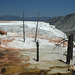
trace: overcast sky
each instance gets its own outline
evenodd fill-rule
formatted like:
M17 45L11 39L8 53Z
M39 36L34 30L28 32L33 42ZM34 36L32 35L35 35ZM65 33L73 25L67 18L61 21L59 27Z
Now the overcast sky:
M3 15L11 15L22 16L22 13L24 9L25 16L28 17L32 17L37 16L37 12L39 11L40 12L40 16L52 17L55 16L61 16L73 13L75 13L75 0L0 0L0 16Z

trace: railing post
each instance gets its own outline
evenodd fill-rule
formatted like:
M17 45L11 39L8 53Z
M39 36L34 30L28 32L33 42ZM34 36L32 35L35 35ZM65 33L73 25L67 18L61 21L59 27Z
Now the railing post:
M67 52L66 63L69 64L70 64L70 60L71 54L70 55L71 51L71 42L70 44L71 40L71 36L69 36L68 39L68 45Z
M37 57L36 61L39 61L39 42L37 40L36 44L37 48L37 52L36 59Z
M70 59L74 60L73 59L73 34L71 34L71 55Z

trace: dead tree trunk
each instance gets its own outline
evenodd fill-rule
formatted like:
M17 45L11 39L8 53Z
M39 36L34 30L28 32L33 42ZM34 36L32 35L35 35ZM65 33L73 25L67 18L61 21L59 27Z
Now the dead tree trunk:
M38 28L39 16L39 11L38 13L37 22L36 28L35 39L35 43L37 39L37 37Z
M24 10L23 13L23 39L25 43L25 31L24 20Z

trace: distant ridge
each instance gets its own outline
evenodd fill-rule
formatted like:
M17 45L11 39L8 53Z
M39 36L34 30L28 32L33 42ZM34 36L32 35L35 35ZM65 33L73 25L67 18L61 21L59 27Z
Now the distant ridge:
M15 20L19 21L23 19L22 18L17 16L5 15L4 16L0 16L0 21L17 21Z
M4 16L0 16L0 21L22 21L22 17L10 15L6 15ZM37 21L37 17L25 17L25 20L28 21ZM51 19L51 17L41 17L40 16L39 21L45 21Z
M75 37L75 13L71 13L73 14L69 14L65 16L63 16L55 17L45 22L47 22L51 24L57 26L55 27L62 31L66 33L66 34L70 34L73 33Z

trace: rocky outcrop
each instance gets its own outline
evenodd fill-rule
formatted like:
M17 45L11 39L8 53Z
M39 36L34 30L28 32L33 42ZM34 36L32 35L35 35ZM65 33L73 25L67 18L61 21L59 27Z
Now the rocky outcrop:
M75 37L75 13L74 13L72 14L71 14L64 16L55 17L47 21L49 23L56 26L56 28L57 28L62 31L66 33L67 35L73 33Z

